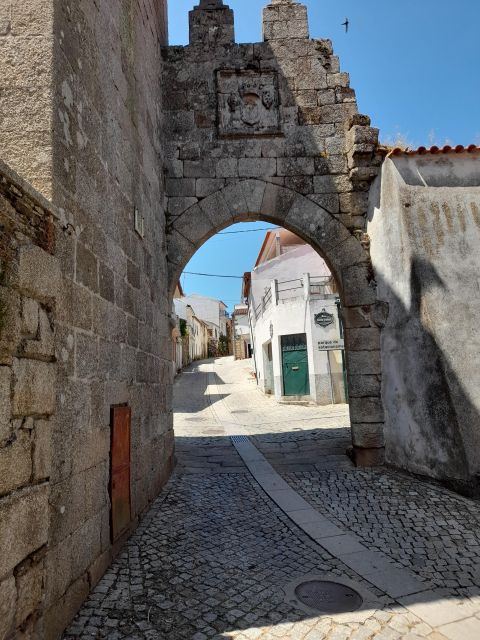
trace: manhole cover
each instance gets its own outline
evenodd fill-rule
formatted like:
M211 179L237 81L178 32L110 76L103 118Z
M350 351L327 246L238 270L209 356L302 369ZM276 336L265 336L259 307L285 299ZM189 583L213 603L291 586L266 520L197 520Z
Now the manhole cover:
M295 589L295 595L301 603L322 613L344 613L357 611L363 605L363 598L353 589L345 585L331 581L312 580L300 583Z

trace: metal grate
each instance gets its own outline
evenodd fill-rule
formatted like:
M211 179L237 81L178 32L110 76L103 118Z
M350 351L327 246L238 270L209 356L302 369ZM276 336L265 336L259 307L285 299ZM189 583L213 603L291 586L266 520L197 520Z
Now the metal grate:
M248 437L243 435L238 435L240 436L231 436L231 439L232 443L242 443L249 442L249 438Z
M295 595L299 602L308 607L324 614L339 614L357 611L363 605L363 598L353 589L343 584L331 581L315 580L311 580L300 583L295 589Z

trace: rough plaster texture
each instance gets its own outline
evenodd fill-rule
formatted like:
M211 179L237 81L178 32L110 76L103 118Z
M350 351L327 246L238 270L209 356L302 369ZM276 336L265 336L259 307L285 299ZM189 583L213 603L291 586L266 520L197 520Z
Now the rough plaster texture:
M462 490L478 490L480 432L479 428L480 386L477 358L480 345L477 324L480 308L478 292L480 225L480 159L478 153L457 155L453 153L440 156L402 156L386 159L380 177L372 191L368 230L372 241L371 253L381 299L389 304L388 320L382 334L383 395L385 407L386 450L388 463L411 471L449 481Z
M351 378L356 395L352 410L353 443L357 460L365 465L383 459L383 419L380 397L379 342L371 339L371 327L377 327L378 312L376 290L364 236L369 184L378 171L380 159L376 154L378 131L370 127L370 119L357 113L355 96L346 73L342 73L330 41L309 39L306 6L292 2L272 3L264 9L264 43L235 44L229 29L231 14L224 5L215 9L200 5L190 14L190 46L164 48L164 134L166 153L167 232L170 296L187 261L210 236L233 223L248 220L263 220L283 226L308 241L326 260L337 280L346 312L346 346ZM349 319L362 314L363 322L354 326ZM210 36L198 38L201 29Z

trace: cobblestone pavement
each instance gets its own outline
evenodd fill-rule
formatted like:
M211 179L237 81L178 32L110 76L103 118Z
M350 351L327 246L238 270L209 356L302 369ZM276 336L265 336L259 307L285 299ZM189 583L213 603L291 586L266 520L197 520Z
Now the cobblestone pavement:
M439 487L385 470L355 470L344 453L349 441L347 407L282 406L260 394L250 376L248 363L223 359L215 363L215 385L211 386L213 364L203 363L182 374L175 385L178 466L174 476L120 556L91 595L64 638L203 640L207 638L329 640L450 640L480 639L480 620L459 633L458 629L445 635L377 589L313 541L279 509L252 478L225 431L219 410L247 434L274 467L307 501L345 531L353 531L370 548L383 550L396 562L414 571L420 578L445 586L477 605L479 513L477 503L456 496ZM293 580L311 573L347 577L372 594L380 604L359 622L305 613L285 598L284 588Z

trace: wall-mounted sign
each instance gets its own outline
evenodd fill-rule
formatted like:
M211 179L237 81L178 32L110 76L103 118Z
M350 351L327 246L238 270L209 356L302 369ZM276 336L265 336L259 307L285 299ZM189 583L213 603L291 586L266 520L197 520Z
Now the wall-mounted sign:
M334 314L328 313L324 307L321 312L314 315L314 320L316 325L325 328L334 323Z
M330 340L326 340L318 341L318 351L343 350L344 348L344 339L332 339Z

